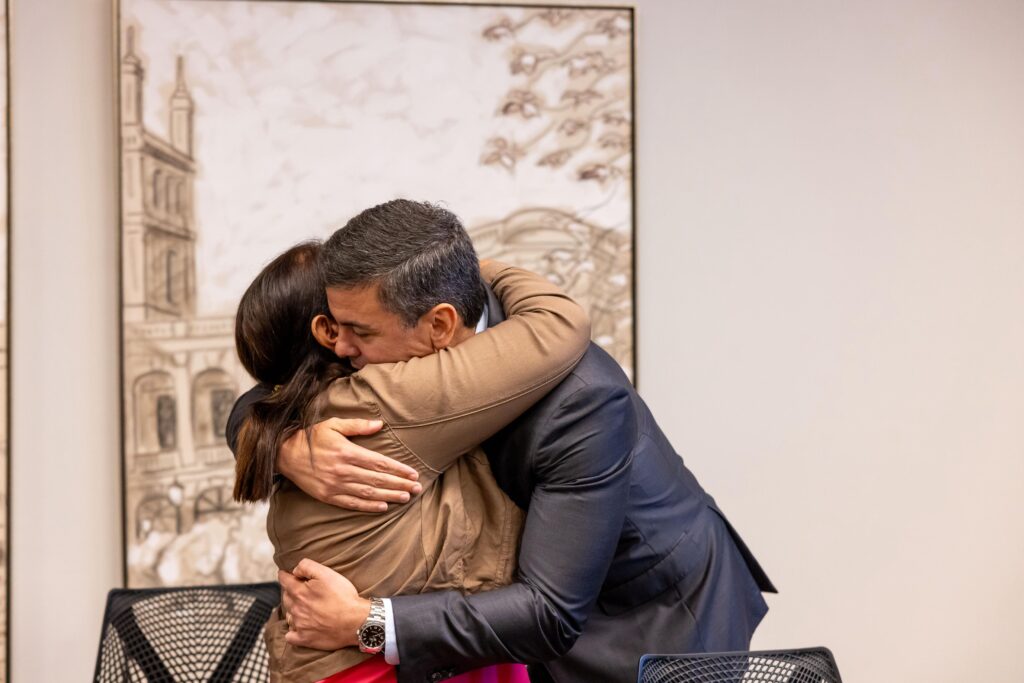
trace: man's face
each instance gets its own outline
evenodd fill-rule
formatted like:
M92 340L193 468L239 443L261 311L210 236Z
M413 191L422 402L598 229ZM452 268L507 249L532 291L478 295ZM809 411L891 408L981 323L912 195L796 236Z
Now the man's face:
M326 289L328 305L333 318L338 324L338 336L333 351L340 357L349 359L354 368L359 369L368 364L401 361L430 354L435 350L431 342L429 325L422 320L412 328L405 326L399 316L384 309L378 295L378 284L359 287L330 287Z

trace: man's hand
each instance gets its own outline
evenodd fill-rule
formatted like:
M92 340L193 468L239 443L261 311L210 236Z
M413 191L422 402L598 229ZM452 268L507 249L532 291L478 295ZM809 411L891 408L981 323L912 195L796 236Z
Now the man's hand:
M422 490L416 470L397 461L352 443L345 437L372 434L382 429L382 421L372 420L331 418L312 426L312 458L306 433L300 430L283 443L278 453L277 470L302 490L319 501L346 509L364 512L383 512L387 510L387 503L404 503Z
M295 567L294 574L279 570L279 579L282 589L282 601L289 629L285 636L285 641L291 645L330 651L357 644L356 633L370 614L370 601L359 597L353 585L343 576L312 560L304 559Z

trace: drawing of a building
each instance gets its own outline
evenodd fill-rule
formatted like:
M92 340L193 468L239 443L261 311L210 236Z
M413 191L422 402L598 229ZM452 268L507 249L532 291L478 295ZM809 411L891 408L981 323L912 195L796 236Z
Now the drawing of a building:
M198 235L218 235L223 226L197 224L195 189L206 189L224 160L196 150L195 121L204 131L218 123L218 99L209 89L197 90L198 110L187 82L184 58L158 76L170 82L166 136L146 126L143 103L146 58L129 26L120 62L121 144L124 436L126 531L130 586L258 581L272 578L274 569L261 508L245 509L230 503L234 461L224 442L225 423L236 396L252 383L234 355L232 318L199 316L196 249ZM508 173L588 190L568 193L576 198L554 206L528 201L496 215L478 207L469 231L481 256L503 259L546 275L591 311L594 338L629 371L633 365L631 198L632 126L629 82L632 52L620 19L568 12L532 12L524 23L548 23L556 34L537 73L524 71L528 44L504 32L505 24L484 30L484 38L511 55L510 99L523 92L540 99L549 86L535 82L542 72L557 84L559 104L536 110L517 100L498 106L507 154L481 156L480 167L498 165ZM528 145L540 120L548 133ZM572 31L554 30L572 19ZM580 47L598 41L602 49Z
M214 526L213 539L228 534L234 544L248 542L237 534L241 517L254 513L231 502L234 462L224 438L227 418L238 392L252 384L236 358L231 317L204 318L196 317L196 227L192 200L197 167L193 153L193 102L186 84L184 58L177 59L176 85L170 100L169 141L147 131L143 117L144 64L136 52L134 29L128 28L121 68L123 335L124 339L124 420L126 516L130 586L229 582L233 577L221 567L224 551L188 537L195 529L201 535ZM266 544L265 533L251 540Z
M629 375L633 370L633 320L631 283L628 275L631 271L632 246L628 236L611 229L602 228L559 209L535 207L521 209L500 220L470 227L468 231L479 254L483 257L506 261L544 275L564 290L588 310L591 318L593 339L620 363Z

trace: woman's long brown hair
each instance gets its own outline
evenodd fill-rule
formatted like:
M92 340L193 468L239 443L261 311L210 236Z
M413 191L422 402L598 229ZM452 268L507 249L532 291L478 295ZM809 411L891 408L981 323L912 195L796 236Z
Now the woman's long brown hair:
M272 393L251 405L250 412L238 438L234 500L250 502L266 500L273 491L275 482L274 469L277 454L283 442L298 430L307 429L318 420L320 409L319 397L332 381L348 373L347 369L332 352L320 345L312 335L311 322L317 314L330 315L318 265L320 242L305 242L291 248L276 258L259 273L242 297L236 314L235 335L236 349L242 364L252 377L265 386L274 388Z

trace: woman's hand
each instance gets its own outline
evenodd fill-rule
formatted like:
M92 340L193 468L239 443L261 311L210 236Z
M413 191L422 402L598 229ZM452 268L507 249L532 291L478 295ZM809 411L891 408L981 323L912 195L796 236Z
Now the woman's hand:
M356 633L370 614L370 601L359 597L355 587L342 575L312 560L304 559L295 567L294 574L279 570L279 579L282 589L282 603L289 628L284 640L291 645L330 651L357 644Z
M325 503L346 509L363 512L385 512L389 503L404 503L422 490L416 470L388 457L354 444L345 437L373 434L381 429L382 423L378 420L329 418L313 426L311 430L312 457L310 451L310 443L304 431L298 431L282 444L278 454L276 470L313 498Z

